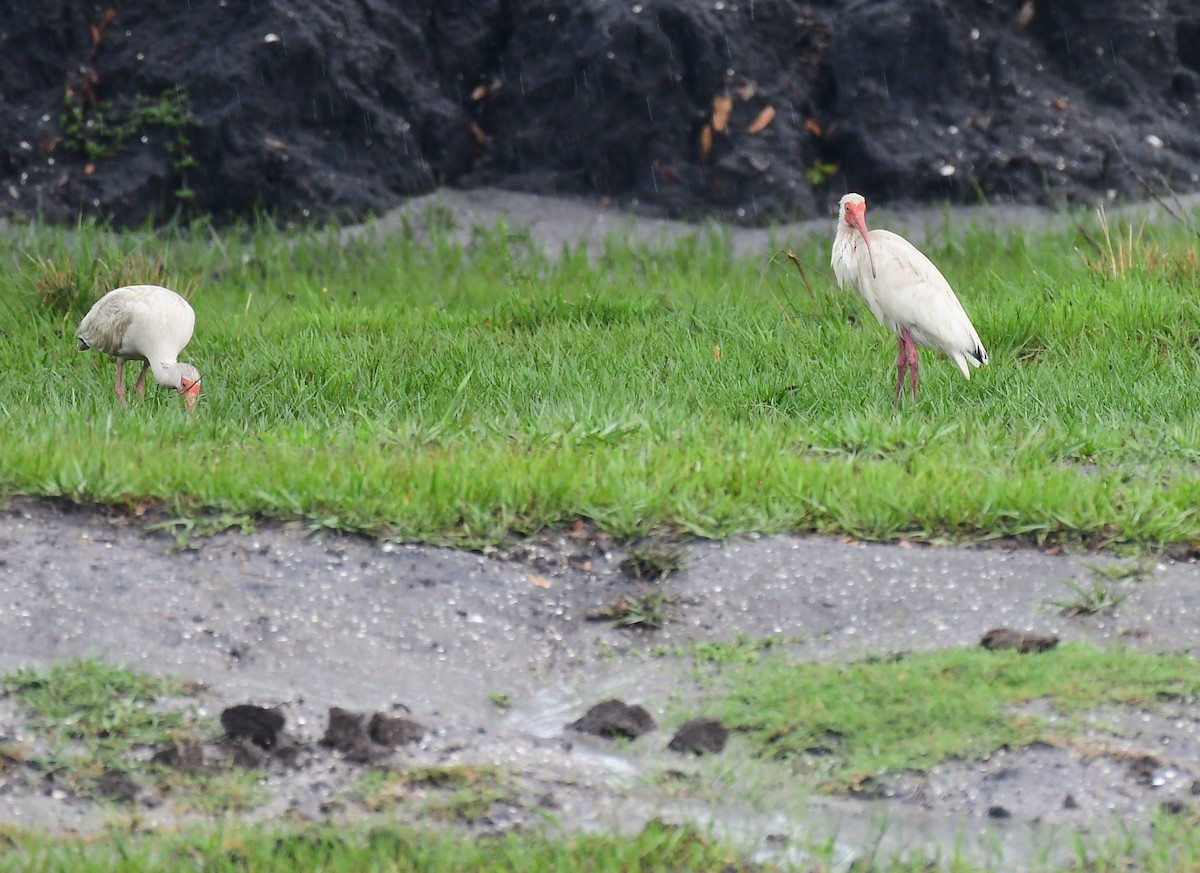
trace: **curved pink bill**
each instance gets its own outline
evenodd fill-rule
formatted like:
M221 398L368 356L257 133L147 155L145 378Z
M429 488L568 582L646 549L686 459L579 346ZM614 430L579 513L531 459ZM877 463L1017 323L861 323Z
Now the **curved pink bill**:
M201 381L197 380L190 383L184 381L180 387L180 392L184 397L184 405L185 409L192 409L198 398L201 386Z
M857 229L863 238L866 245L873 278L877 277L873 257L873 252L872 245L868 229L865 221L865 217L862 211L848 211L847 220L851 225Z

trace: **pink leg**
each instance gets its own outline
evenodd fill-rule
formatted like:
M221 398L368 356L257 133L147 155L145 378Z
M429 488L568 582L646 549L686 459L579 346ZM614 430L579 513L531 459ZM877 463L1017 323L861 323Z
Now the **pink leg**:
M140 396L144 394L145 379L150 366L148 362L145 362L137 380L135 384L135 389Z
M918 394L919 370L919 364L917 348L911 337L909 330L905 329L903 333L907 346L907 358L909 366L910 386L913 400L916 401Z
M117 364L115 390L120 404L125 405L124 366L125 362L123 358L117 358Z
M893 405L898 406L903 391L904 377L908 364L908 358L906 346L903 338L903 334L897 336L898 341L897 380L895 388Z

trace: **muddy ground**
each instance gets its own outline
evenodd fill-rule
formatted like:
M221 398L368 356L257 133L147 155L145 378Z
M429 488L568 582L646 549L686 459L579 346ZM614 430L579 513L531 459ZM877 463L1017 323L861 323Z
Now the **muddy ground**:
M202 706L211 713L241 702L280 707L299 752L263 767L272 799L250 817L342 818L364 813L346 794L367 765L320 746L331 707L404 716L427 728L424 738L374 762L386 766L465 762L490 762L515 775L517 787L473 826L491 831L535 823L548 813L569 828L637 827L651 817L706 823L764 855L800 850L806 838L836 835L841 855L967 845L985 857L1069 851L1075 829L1101 833L1141 825L1165 803L1190 810L1200 773L1200 720L1193 704L1154 713L1106 711L1076 744L1001 751L979 764L947 763L927 775L888 782L875 799L823 798L807 793L780 767L749 763L737 735L721 755L697 759L666 750L672 733L686 717L706 713L705 693L691 679L691 659L651 656L657 646L776 637L797 657L837 658L975 644L995 625L1162 651L1194 652L1200 612L1200 565L1164 557L1145 578L1128 584L1128 599L1113 613L1067 618L1048 604L1071 595L1064 582L1090 580L1098 555L1053 554L1027 547L904 547L813 536L754 536L684 543L684 567L659 585L679 602L674 619L658 631L620 629L587 617L645 586L621 568L628 548L587 527L545 533L484 554L331 534L311 535L300 527L265 524L252 533L224 532L181 549L174 536L147 532L148 519L21 499L0 516L0 663L5 671L93 654L145 671L183 675L207 684ZM63 830L94 829L112 809L10 774L0 792L0 820ZM659 728L633 742L615 743L565 729L593 704L611 696L644 705ZM8 705L0 729L9 740L26 741L19 715ZM142 798L148 821L170 820L171 807ZM493 695L510 695L512 707L497 707Z
M207 685L199 704L211 716L240 703L280 708L288 754L258 761L271 799L248 817L334 821L368 814L354 788L369 769L469 763L496 765L512 777L503 794L470 827L491 832L556 820L569 828L637 828L651 818L698 822L744 844L751 855L801 857L812 840L832 839L845 863L869 853L966 851L986 859L1074 858L1073 837L1080 829L1096 839L1144 826L1162 808L1193 815L1200 769L1200 719L1193 701L1153 712L1097 712L1093 727L1071 744L999 751L984 763L944 763L929 774L881 783L871 798L817 797L785 767L754 762L736 734L721 754L696 759L667 750L673 732L689 716L713 714L688 657L653 657L656 649L706 641L775 638L796 658L845 658L978 643L988 629L1001 626L1080 640L1194 654L1200 618L1200 565L1185 550L1163 558L1140 579L1121 584L1127 599L1113 612L1067 618L1050 603L1072 597L1067 581L1088 583L1110 555L1049 553L1027 546L903 547L812 536L754 536L683 543L683 567L659 586L679 603L672 620L659 630L621 629L587 617L647 588L621 567L631 548L584 525L509 544L485 554L414 544L385 543L272 523L185 541L147 528L162 519L18 498L0 511L0 672L92 654L152 673L182 675ZM665 240L696 232L695 225L630 216L587 203L484 190L438 192L349 235L385 233L403 223L420 235L423 217L452 218L460 236L502 220L552 254L577 241L598 246L610 234ZM24 768L0 767L0 821L66 831L91 830L115 815L137 815L150 823L172 821L180 810L143 790L116 807L78 796ZM348 754L322 746L332 707L409 719L426 728L422 738L388 753ZM945 220L996 226L1017 223L1033 231L1072 220L1041 211L979 209L878 216L876 222L920 238ZM630 743L588 737L564 727L611 696L648 708L658 728ZM809 233L831 236L831 220L766 230L723 230L735 251L762 253ZM0 737L20 745L34 743L12 701L0 699ZM382 814L419 819L430 788L414 785Z

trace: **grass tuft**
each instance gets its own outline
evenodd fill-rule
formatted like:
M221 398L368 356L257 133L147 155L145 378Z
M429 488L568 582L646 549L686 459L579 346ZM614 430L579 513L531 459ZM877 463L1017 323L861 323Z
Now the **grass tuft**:
M621 568L629 575L636 579L649 582L661 581L684 568L686 561L686 553L683 547L677 543L657 539L631 546L621 564Z
M27 668L3 677L4 694L14 697L24 712L28 728L40 742L23 759L45 773L53 774L72 790L87 794L104 791L104 778L138 769L131 759L131 750L167 741L187 723L181 710L158 705L159 698L182 695L184 686L176 680L150 677L90 658L60 663L45 669Z
M1200 675L1194 657L1147 654L1125 649L1101 650L1073 643L1028 656L1008 650L955 649L865 660L849 664L792 661L782 657L765 657L753 664L730 663L724 721L728 727L747 733L758 753L769 758L795 760L844 789L885 773L926 769L949 758L983 759L998 748L1053 741L1069 729L1070 717L1055 725L1016 711L1021 704L1043 699L1063 716L1075 716L1108 702L1151 709L1164 700L1195 699L1200 692Z

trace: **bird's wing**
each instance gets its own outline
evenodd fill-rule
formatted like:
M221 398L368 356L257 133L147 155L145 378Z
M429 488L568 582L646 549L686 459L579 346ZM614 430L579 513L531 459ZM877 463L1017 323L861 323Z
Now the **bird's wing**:
M885 324L885 319L876 297L876 283L872 274L872 263L862 237L855 230L839 231L835 240L831 261L839 288L849 284L861 295L879 322Z
M193 334L195 317L193 309L182 297L166 289L156 288L137 301L140 307L138 318L127 329L125 344L139 354L149 359L152 365L175 362L180 352L190 341Z
M112 356L123 355L128 351L127 337L131 325L145 307L135 296L110 292L95 304L82 321L76 333L82 349L93 348Z
M900 236L883 230L873 231L877 277L874 282L876 297L887 321L897 328L907 327L919 344L940 349L951 355L957 353L975 356L976 350L982 355L981 342L963 307L946 279L926 256Z

